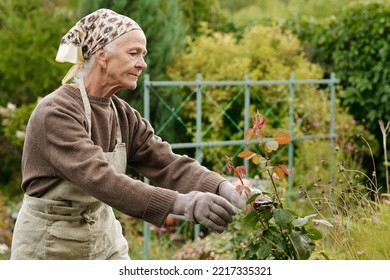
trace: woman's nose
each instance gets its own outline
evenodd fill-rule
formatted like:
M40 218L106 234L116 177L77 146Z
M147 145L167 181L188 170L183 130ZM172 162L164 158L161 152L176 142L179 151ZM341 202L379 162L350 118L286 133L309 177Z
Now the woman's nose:
M147 63L146 63L144 58L142 58L137 62L136 67L142 70L145 70L147 67Z

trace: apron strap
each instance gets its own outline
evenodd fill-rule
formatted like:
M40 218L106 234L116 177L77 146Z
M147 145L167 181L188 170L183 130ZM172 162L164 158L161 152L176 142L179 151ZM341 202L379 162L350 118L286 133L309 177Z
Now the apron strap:
M122 136L119 120L117 109L114 103L113 99L111 99L111 104L112 104L116 119L117 128L116 129L116 138L117 144L122 143Z
M91 138L91 115L92 115L90 103L87 95L84 83L83 78L82 78L78 80L81 93L81 95L83 103L86 116L87 117L88 131L89 138Z
M81 95L85 112L87 120L88 128L88 133L90 139L91 137L91 126L92 128L91 117L92 113L90 104L86 91L83 78L79 79L78 79ZM111 103L115 114L116 122L116 140L117 144L122 143L122 135L119 120L118 113L115 105L111 97Z

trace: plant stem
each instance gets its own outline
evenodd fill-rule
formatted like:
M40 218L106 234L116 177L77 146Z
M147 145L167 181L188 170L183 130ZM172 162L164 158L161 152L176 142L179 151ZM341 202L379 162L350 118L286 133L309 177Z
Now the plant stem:
M280 206L283 210L283 205L281 200L278 194L278 190L277 189L276 184L272 176L272 175L268 169L267 172L271 180L273 187L275 191L275 194L279 204L280 204Z
M368 147L370 151L371 159L372 159L373 167L375 175L374 178L375 176L375 185L374 185L377 191L378 184L377 181L377 177L376 168L375 161L371 147L367 140L362 136L361 137Z
M387 124L385 128L383 121L381 119L378 121L379 123L383 138L384 159L385 165L385 171L386 181L385 188L384 192L387 193L386 192L390 191L389 170L388 169L387 150L387 146L386 142L387 138L387 134L389 133L390 129L390 120Z

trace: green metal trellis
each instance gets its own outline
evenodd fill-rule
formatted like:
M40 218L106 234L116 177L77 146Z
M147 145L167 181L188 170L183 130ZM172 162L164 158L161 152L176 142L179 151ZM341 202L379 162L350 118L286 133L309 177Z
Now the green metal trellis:
M172 149L195 148L195 158L202 163L202 148L208 147L225 146L245 146L245 140L203 141L203 137L213 128L218 119L207 126L205 131L203 131L202 114L202 98L206 97L219 111L217 119L225 116L235 127L241 131L246 131L250 125L251 88L255 86L261 86L284 85L289 87L289 107L288 111L289 125L289 134L293 137L293 141L288 145L288 167L291 171L293 167L294 141L318 138L328 139L332 145L336 136L335 127L336 93L336 85L339 81L336 77L333 72L329 79L296 80L292 73L288 80L281 80L259 81L250 80L249 76L245 76L245 79L241 81L203 81L201 74L197 74L195 81L151 81L148 74L145 75L144 82L144 117L150 121L150 106L151 93L154 93L158 100L171 112L170 116L160 128L156 130L156 134L162 132L169 123L175 120L185 127L186 125L180 116L179 113L191 98L195 97L196 101L196 121L195 141L184 143L171 143ZM329 132L325 134L294 136L294 109L297 85L312 85L325 86L329 87L330 93L330 123ZM195 88L182 102L178 107L174 109L156 92L152 92L153 89L163 87L184 87L182 86ZM234 86L243 88L231 100L225 107L221 107L209 94L202 89L207 86L219 87L226 86ZM227 114L227 110L231 107L235 100L240 97L244 93L244 129L242 130L234 120ZM150 231L149 223L144 222L144 259L148 259ZM195 237L199 237L199 225L195 225ZM292 177L289 177L289 188L291 188L292 182ZM249 169L248 162L245 161L246 168ZM146 177L145 182L150 183Z

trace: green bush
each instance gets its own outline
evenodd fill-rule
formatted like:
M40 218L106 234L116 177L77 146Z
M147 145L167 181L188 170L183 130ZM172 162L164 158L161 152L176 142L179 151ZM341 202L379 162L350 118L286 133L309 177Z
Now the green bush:
M390 78L390 34L390 5L379 1L351 5L333 17L318 21L311 19L304 18L293 20L285 25L299 37L308 48L314 61L321 64L328 72L335 71L344 89L342 96L343 105L348 106L355 117L366 122L367 128L378 128L378 119L383 118L387 120L390 116L390 110L388 104L390 97L390 86L388 82Z
M229 34L224 34L206 29L202 36L190 41L187 51L179 56L175 63L168 68L168 75L173 80L194 80L197 73L201 73L203 80L221 81L226 80L243 80L247 73L251 80L284 80L289 79L290 74L294 73L296 79L317 79L323 77L323 71L319 66L308 61L299 40L292 34L285 34L277 27L256 26L247 29L240 40ZM203 141L242 139L243 131L243 113L244 103L243 98L238 98L232 104L232 98L241 90L236 87L202 87L203 91L208 94L203 99L203 121L206 127L211 123L215 124L212 129L204 133ZM330 124L329 91L313 85L296 86L295 109L294 117L295 127L294 134L298 136L313 134L328 134ZM288 107L290 103L288 86L251 86L252 103L251 116L257 109L271 120L267 125L267 135L275 134L275 130L281 130L288 131ZM339 105L336 114L338 141L342 141L353 136L360 127L348 125L353 119ZM216 170L221 170L221 163L226 155L233 156L236 152L234 147L214 147L209 150L203 150L206 163ZM184 122L190 127L190 132L195 133L195 101L190 100L185 108ZM310 155L307 151L302 150L297 153L299 163L305 166L312 166ZM230 120L226 115L220 118L220 112L215 104L210 101L211 97L221 108L225 108ZM324 151L314 150L314 154L324 154L329 153L329 145ZM232 125L231 119L235 120L236 125Z
M47 94L58 87L69 65L63 65L54 61L61 38L71 27L72 11L63 7L56 7L53 2L42 0L31 0L27 1L19 0L5 0L0 2L0 40L1 44L0 53L0 75L1 79L0 88L0 105L4 106L9 102L19 105L23 103L35 102L38 96L42 96Z
M321 65L325 69L325 73L336 72L343 90L340 95L341 104L378 139L383 138L377 121L381 119L386 123L390 118L390 87L389 83L390 77L390 5L389 1L367 1L352 4L331 17L318 20L306 17L297 17L286 22L282 27L291 31L299 37L306 49L310 60ZM388 183L384 179L383 153L375 153L375 160L378 171L378 177L382 179L381 185L385 188Z
M14 195L20 193L21 176L20 171L20 164L25 126L38 97L46 95L58 87L69 65L55 63L55 57L61 38L74 23L72 10L64 6L57 6L57 1L37 0L5 0L0 2L0 108L0 190L7 194Z

